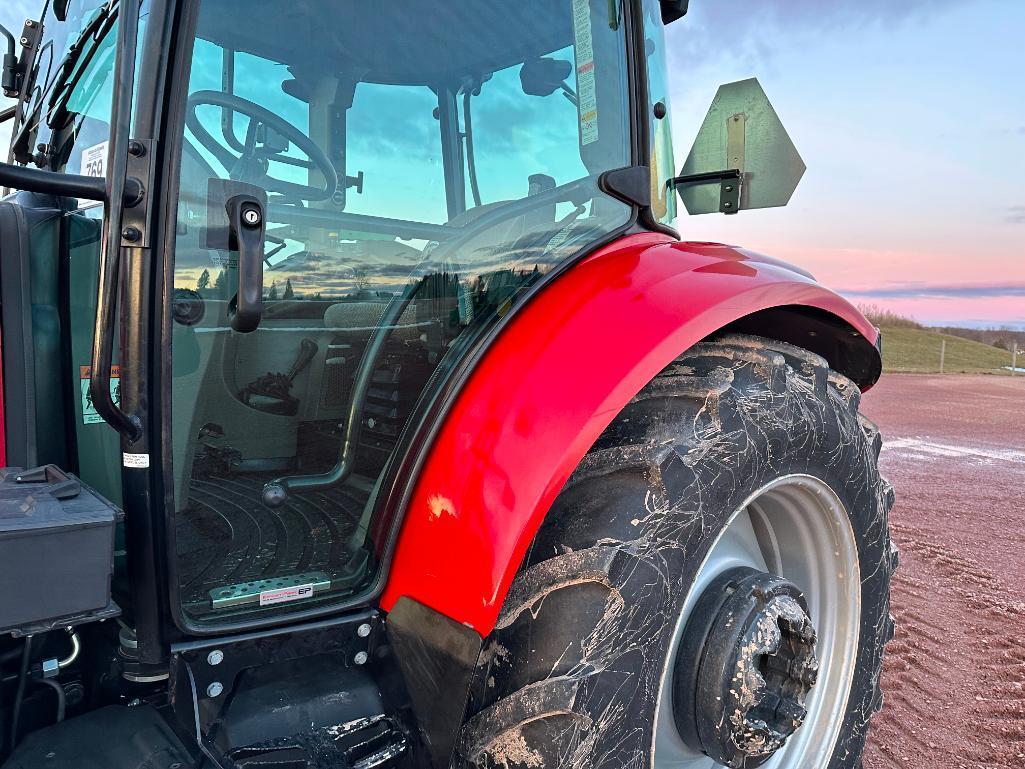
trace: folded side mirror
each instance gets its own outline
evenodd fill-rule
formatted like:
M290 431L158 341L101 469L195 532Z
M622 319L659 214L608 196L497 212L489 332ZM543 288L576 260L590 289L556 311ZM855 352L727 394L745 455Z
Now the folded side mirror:
M747 209L786 206L807 168L758 81L753 78L720 86L678 177L671 181L690 215L718 212L730 214Z
M688 12L689 0L660 0L662 23L667 25L683 17Z

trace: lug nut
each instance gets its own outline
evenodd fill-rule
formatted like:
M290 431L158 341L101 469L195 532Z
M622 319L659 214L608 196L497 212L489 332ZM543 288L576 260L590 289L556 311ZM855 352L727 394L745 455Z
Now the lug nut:
M221 663L224 659L224 655L222 651L218 649L215 649L210 652L207 657L207 661L210 666L215 666Z
M217 681L213 681L207 688L206 692L208 697L215 698L219 696L223 691L223 685Z
M364 665L368 660L368 654L364 651L360 651L355 655L353 660L356 665Z
M358 626L357 631L357 635L362 638L365 638L369 636L371 632L371 625L365 623Z

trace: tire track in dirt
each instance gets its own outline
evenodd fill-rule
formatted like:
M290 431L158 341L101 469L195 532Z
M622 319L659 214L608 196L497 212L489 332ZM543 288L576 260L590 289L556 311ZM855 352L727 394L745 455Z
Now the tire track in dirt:
M892 534L902 553L901 569L895 575L892 588L893 611L897 624L896 636L887 649L883 683L886 704L873 723L865 763L866 769L880 769L893 766L934 766L935 759L942 759L948 767L1020 768L1025 762L1025 655L1020 639L1025 638L1025 605L1002 597L1011 593L996 576L978 564L929 539L928 534L911 525L891 523Z
M894 540L901 549L901 563L892 585L892 609L898 628L885 660L882 686L886 703L871 725L863 769L1007 769L1025 766L1025 550L1025 378L982 376L928 376L888 375L866 395L862 405L867 416L878 424L885 440L880 467L895 487L897 502L890 517Z

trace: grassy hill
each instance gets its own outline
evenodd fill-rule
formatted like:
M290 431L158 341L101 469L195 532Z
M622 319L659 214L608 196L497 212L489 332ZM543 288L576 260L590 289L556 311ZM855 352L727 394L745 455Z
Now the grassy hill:
M934 373L940 370L941 341L946 340L944 373L987 373L1010 374L1004 367L1011 365L1011 353L992 346L923 328L892 326L882 325L884 370L892 372L911 372ZM1019 352L1018 367L1025 367L1025 352Z

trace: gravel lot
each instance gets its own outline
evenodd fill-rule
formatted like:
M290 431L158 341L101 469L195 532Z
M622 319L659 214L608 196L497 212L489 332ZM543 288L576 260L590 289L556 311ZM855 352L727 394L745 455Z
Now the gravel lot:
M892 535L902 553L893 588L893 613L897 621L896 637L889 647L884 672L885 709L874 720L864 764L865 769L952 769L956 767L1025 767L1025 377L890 375L865 396L862 411L884 431L882 470L896 487L897 503L891 514Z

